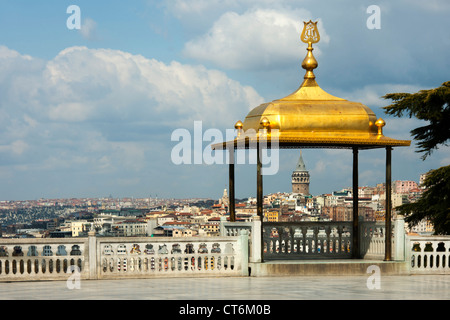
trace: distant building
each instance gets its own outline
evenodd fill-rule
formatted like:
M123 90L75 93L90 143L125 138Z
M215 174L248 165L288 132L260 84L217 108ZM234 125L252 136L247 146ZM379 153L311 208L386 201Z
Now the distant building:
M148 224L145 222L132 219L134 220L127 220L116 223L112 225L112 229L116 231L118 236L128 237L133 236L147 236L148 234Z
M67 238L72 237L72 231L52 231L49 233L49 237L52 238Z
M85 232L89 231L92 224L90 223L86 220L81 220L77 221L71 221L70 224L72 235L72 237L77 237L81 234Z
M228 207L229 205L229 198L227 193L227 189L224 189L223 195L221 199L219 199L219 204L220 204L222 208Z
M404 193L394 193L393 192L391 202L392 200L392 208L394 209L402 205L410 202L408 196L408 194Z
M409 181L396 180L393 184L393 192L402 194L407 193L412 189L416 189L418 188L418 184L414 181Z
M429 174L430 172L429 170L429 172L422 174L420 174L419 187L421 188L425 188L424 184L425 180Z
M192 230L183 226L177 225L162 225L164 226L159 226L153 229L153 236L158 237L188 237L195 236L195 232Z
M345 205L334 206L328 207L322 207L322 214L326 216L333 221L353 221L353 207L349 203ZM375 212L373 208L362 205L358 206L358 215L365 221L375 221L376 217L375 216Z
M175 214L167 214L167 215L160 217L157 218L158 225L163 225L168 222L172 222L177 220L177 218Z
M266 221L271 222L278 222L279 220L279 216L280 212L277 210L270 210L266 212L265 213Z
M213 220L205 224L201 224L200 227L200 229L204 231L206 236L217 236L219 235L220 223L219 225L220 220L216 220L218 221L216 223L215 220Z
M428 219L424 219L412 227L410 228L407 224L406 229L408 233L415 233L423 235L430 235L434 233L434 227L432 223Z
M302 153L300 150L300 156L295 170L293 171L292 176L291 183L292 181L292 192L305 195L309 195L309 191L310 177L309 173L306 169L306 167L302 157Z

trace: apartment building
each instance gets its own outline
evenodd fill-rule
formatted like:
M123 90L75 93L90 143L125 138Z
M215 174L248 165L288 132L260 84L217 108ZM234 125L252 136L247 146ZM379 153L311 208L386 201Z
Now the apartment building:
M409 193L411 189L416 189L418 188L418 184L414 181L409 181L397 180L393 182L393 192L396 193L400 194Z

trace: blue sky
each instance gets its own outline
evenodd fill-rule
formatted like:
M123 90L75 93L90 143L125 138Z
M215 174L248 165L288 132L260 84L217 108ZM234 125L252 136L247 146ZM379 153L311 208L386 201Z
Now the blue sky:
M256 106L290 94L300 85L304 72L300 65L306 53L305 45L298 40L304 20L318 20L322 39L315 47L314 53L319 63L315 72L319 85L329 93L350 100L364 103L386 120L385 135L400 139L410 139L409 130L423 124L415 119L388 118L380 108L390 103L380 97L389 92L411 92L436 87L449 79L450 21L450 3L444 0L350 1L235 0L83 1L2 1L0 9L0 200L112 196L119 197L220 197L228 182L228 166L218 164L175 165L171 160L171 150L178 143L170 140L172 132L182 127L193 133L194 121L202 121L203 129L216 128L224 133ZM328 193L351 185L351 152L347 150L303 150L303 156L311 176L311 192L315 194ZM409 148L396 148L393 153L393 180L418 180L420 174L450 163L450 148L442 147L423 162L414 145ZM385 156L383 149L360 152L360 185L373 185L384 181ZM281 150L279 174L264 177L264 192L290 191L290 176L297 162L298 150ZM236 197L256 196L256 169L254 165L238 165L236 175ZM71 15L65 12L70 5L80 6L81 30L68 30L66 22ZM372 4L380 7L380 29L367 29L366 21L371 15L365 11Z

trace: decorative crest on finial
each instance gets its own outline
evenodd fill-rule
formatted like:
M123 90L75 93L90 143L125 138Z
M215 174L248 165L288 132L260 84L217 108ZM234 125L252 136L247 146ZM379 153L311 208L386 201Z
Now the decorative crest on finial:
M317 25L318 21L313 23L311 19L309 22L304 22L304 26L303 30L301 34L301 42L308 43L307 54L305 58L302 63L302 67L307 71L303 79L309 79L314 80L315 76L313 72L313 69L317 68L318 64L312 53L313 49L312 44L320 41L320 35L318 31Z
M318 21L314 22L311 20L308 22L304 22L304 26L303 30L301 34L301 41L305 43L316 43L320 41L320 36L317 25Z

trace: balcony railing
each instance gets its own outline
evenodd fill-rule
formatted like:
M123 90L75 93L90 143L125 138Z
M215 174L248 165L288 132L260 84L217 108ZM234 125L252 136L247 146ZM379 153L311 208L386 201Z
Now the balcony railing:
M284 223L276 222L265 222L263 225L263 241L264 259L270 260L279 259L316 259L351 258L352 226L351 222L288 222Z
M207 276L237 276L248 275L248 232L241 235L233 237L209 237L171 238L135 237L99 237L91 236L83 238L51 239L0 239L0 281L65 280L75 272L80 279L109 279L163 277L163 276L180 277Z
M199 237L179 238L157 237L97 237L91 233L90 237L47 239L10 239L0 238L0 281L66 280L75 272L80 279L108 279L170 277L220 276L247 276L249 263L257 263L262 261L261 253L265 260L288 259L334 259L350 258L352 254L352 222L312 222L284 223L264 222L262 229L261 223L256 216L253 222L221 222L221 237ZM410 262L410 273L450 274L450 237L405 236L403 219L398 219L393 222L392 238L393 260ZM385 247L385 231L384 223L360 222L360 254L362 258L383 260Z
M133 277L145 278L159 276L189 277L196 276L232 276L245 275L248 271L248 252L243 246L248 246L248 234L236 237L174 238L97 238L97 248L99 256L98 279L105 279Z
M68 273L76 270L83 279L89 278L88 239L84 238L50 239L0 239L0 280L63 280L68 278Z
M408 252L407 259L411 262L410 269L412 274L450 274L450 237L436 236L412 236L407 238L407 244Z
M264 246L264 260L343 259L352 257L352 222L341 222L329 221L327 222L264 222L262 242ZM360 221L360 256L364 259L384 260L385 252L385 222L378 222ZM236 235L242 230L248 230L250 234L250 262L261 262L261 222L257 220L252 222L221 222L221 235ZM404 220L399 217L392 225L392 235L393 259L398 260L404 260L405 243Z

